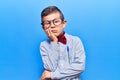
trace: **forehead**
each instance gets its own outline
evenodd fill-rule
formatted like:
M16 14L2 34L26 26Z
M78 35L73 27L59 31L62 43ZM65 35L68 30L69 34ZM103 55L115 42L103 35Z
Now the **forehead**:
M52 20L58 18L60 18L60 13L58 12L54 12L48 15L43 17L43 21L49 20L47 21Z

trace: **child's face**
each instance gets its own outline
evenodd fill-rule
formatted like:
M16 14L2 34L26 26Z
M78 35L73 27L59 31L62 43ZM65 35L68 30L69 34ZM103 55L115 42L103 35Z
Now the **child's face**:
M50 28L51 31L57 38L63 30L66 25L66 21L64 20L63 22L60 17L60 13L59 12L55 12L53 13L52 13L44 17L43 18L43 25L44 23L43 28L45 29Z

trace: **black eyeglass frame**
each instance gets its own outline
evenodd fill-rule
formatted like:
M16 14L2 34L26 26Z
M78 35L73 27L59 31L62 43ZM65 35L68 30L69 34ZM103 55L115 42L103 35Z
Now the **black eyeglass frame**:
M61 25L64 20L60 18L58 18L48 21L44 21L43 20L41 24L44 28L45 24L45 22L46 22L46 25L49 25L46 27L50 27L51 23L51 22L56 26L57 26ZM54 22L57 20L61 21L60 22L59 24Z

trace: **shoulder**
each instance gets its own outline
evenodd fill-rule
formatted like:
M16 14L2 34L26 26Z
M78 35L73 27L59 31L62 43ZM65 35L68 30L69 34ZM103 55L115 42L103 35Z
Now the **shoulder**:
M48 39L49 40L42 41L40 44L40 46L48 46L50 44L50 40Z
M65 35L66 37L68 42L77 43L75 44L79 43L82 43L80 38L78 36L74 36L66 33Z

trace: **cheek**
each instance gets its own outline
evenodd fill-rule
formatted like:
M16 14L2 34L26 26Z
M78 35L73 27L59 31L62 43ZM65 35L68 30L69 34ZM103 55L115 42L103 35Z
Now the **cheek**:
M63 29L64 28L58 28L58 32L61 32Z
M63 30L63 28L64 30L63 25L62 25L58 27L59 29L57 30Z

